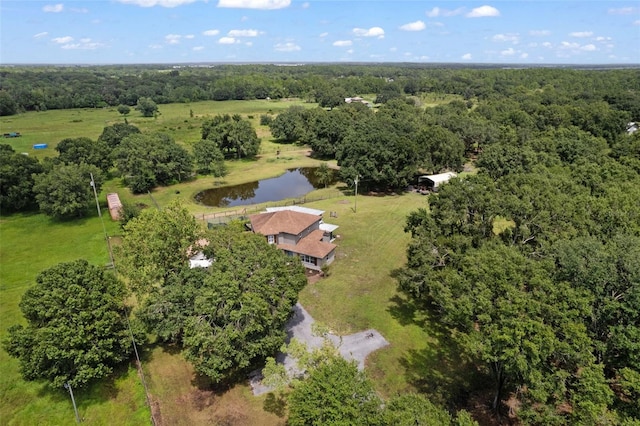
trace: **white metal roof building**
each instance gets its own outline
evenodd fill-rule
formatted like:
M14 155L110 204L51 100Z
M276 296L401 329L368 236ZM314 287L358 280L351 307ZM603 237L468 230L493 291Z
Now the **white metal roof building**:
M424 175L419 177L418 180L419 183L424 183L431 187L435 189L442 184L447 182L451 179L457 176L457 174L453 172L447 172L443 173L434 175Z

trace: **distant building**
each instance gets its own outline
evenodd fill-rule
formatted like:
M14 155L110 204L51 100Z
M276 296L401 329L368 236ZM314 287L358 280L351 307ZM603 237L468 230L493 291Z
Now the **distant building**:
M448 172L434 175L423 175L418 178L418 184L426 186L427 188L435 191L442 184L447 182L451 179L457 176L457 174L453 172Z
M629 134L629 135L634 133L640 129L640 124L635 122L628 122L626 128L627 134Z

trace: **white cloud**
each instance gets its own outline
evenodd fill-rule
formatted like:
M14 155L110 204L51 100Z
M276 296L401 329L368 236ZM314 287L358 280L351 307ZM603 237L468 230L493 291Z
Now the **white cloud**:
M543 47L547 47L548 48L552 47L552 43L548 42L543 42L542 45Z
M309 2L305 2L300 6L304 9L308 9L310 7L310 3Z
M57 37L52 39L53 42L59 44L64 44L69 43L74 40L73 37L69 36L66 36L62 37Z
M62 12L64 8L63 4L57 4L53 5L47 5L43 6L42 10L45 12L50 13L57 13Z
M342 47L347 47L352 45L352 41L350 40L338 40L333 43L333 46Z
M328 32L324 32L320 34L319 37L323 37L321 38L328 36L329 34Z
M577 49L581 46L577 43L573 42L562 41L559 47L562 49Z
M580 50L587 51L593 51L597 50L596 46L592 44L588 44L583 46L582 47L581 45Z
M489 17L493 17L500 16L499 10L491 6L485 5L473 9L468 13L464 16L471 18Z
M355 53L354 52L354 50L352 49L348 49L346 52L346 53L351 54Z
M245 45L249 47L253 46L253 42L252 41L248 41L244 43Z
M529 54L528 56L528 53L522 53L520 56L521 59L525 59L528 58Z
M420 20L417 21L405 24L401 26L400 27L401 30L408 31L420 31L425 30L426 26L424 22Z
M162 49L163 47L162 45L158 44L154 44L147 46L152 49Z
M48 35L48 32L42 32L38 33L34 35L33 34L33 39L34 38L38 39L44 37Z
M511 33L508 34L497 34L492 37L492 41L497 42L510 42L516 45L519 41L519 34Z
M61 46L62 49L69 50L94 50L104 46L104 43L94 42L89 38L82 38L79 43L68 43Z
M84 14L89 13L89 10L86 8L72 8L69 10L75 13L82 13Z
M274 50L282 52L287 52L300 51L301 47L296 44L292 42L287 42L285 43L279 43L275 45L274 46Z
M202 34L206 36L215 36L219 34L220 32L219 30L215 29L211 29L209 30L204 30Z
M192 34L187 34L189 35L185 35L184 38L187 39L193 39L195 36Z
M453 10L441 9L439 7L435 7L429 11L426 12L427 17L433 18L434 17L449 17L459 15L463 13L465 9L461 7Z
M230 37L254 37L258 36L259 32L257 30L253 29L249 29L247 30L230 30L227 35Z
M219 0L218 7L225 8L235 8L258 9L269 10L285 8L291 4L291 0Z
M191 49L194 51L200 51L204 50L204 46L196 46Z
M152 7L159 6L169 8L171 8L194 2L195 0L116 0L124 4L129 4L136 5L142 7Z
M461 59L466 60L471 60L472 58L472 57L471 53L467 53L463 55L462 54Z
M636 26L640 26L640 20L637 20L633 22L633 25Z
M510 47L511 48L505 49L507 50L503 50L499 53L503 56L511 56L517 53L514 49Z
M358 36L367 37L373 37L384 38L384 30L380 27L372 27L368 29L359 28L355 28L353 29L353 33Z
M219 45L220 44L232 44L239 43L239 41L232 37L223 37L218 40Z
M534 36L548 36L552 33L548 30L530 30L529 33L529 35Z
M175 34L169 34L165 36L165 40L167 44L179 44L182 37L181 35Z
M569 36L578 38L582 38L591 37L593 34L593 32L589 31L582 31L578 32L573 32L569 34Z
M617 15L628 15L633 14L636 12L637 8L631 7L625 7L621 8L611 8L608 10L608 14Z
M601 42L607 41L611 41L613 39L610 37L599 36L594 40Z

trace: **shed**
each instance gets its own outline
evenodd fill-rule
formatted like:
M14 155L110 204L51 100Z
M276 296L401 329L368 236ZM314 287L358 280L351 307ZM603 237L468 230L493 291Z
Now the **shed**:
M457 176L457 174L453 172L448 172L439 174L431 175L427 175L419 176L418 181L419 184L423 184L432 189L435 190L442 184L447 182L451 179Z
M33 145L33 149L46 149L48 146L49 145L45 143L41 143L39 144L35 144Z
M121 214L122 204L117 193L108 193L107 196L107 200L109 212L112 220L121 220Z

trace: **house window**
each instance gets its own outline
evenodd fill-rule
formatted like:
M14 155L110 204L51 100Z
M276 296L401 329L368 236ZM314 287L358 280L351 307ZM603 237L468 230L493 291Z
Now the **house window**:
M315 258L307 255L300 255L301 262L314 264L316 263Z
M275 242L275 236L273 235L268 235L267 237L269 245L270 244L274 244Z

